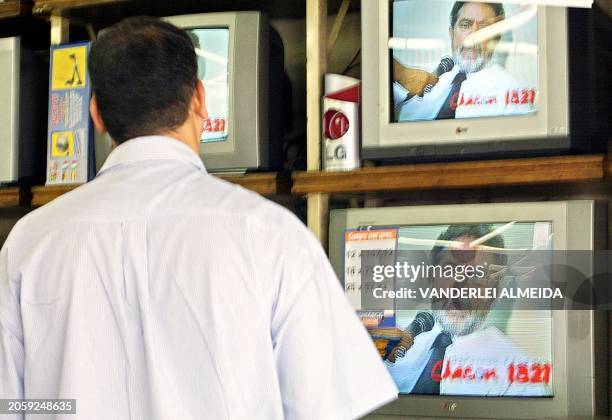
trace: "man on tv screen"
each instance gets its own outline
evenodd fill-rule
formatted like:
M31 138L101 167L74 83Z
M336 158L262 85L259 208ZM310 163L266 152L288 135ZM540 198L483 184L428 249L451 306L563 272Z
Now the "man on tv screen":
M511 9L517 13L508 17L504 3L455 2L450 11L450 25L446 30L450 43L450 54L445 54L435 46L444 43L441 19L437 18L427 27L419 19L426 18L415 7L418 3L413 0L395 0L393 12L393 38L389 41L393 51L392 65L394 116L396 122L512 115L529 113L535 110L537 69L536 52L535 8ZM440 2L432 12L441 12L446 2ZM516 19L509 25L501 26L507 18ZM434 60L433 55L439 50L443 56ZM505 68L508 61L512 63L511 69ZM424 51L435 51L422 57ZM512 39L516 33L520 41Z
M400 342L385 356L385 362L401 393L433 395L518 396L546 396L546 389L543 384L544 364L542 364L542 378L536 377L531 368L540 362L528 358L525 352L514 344L511 339L497 328L486 323L495 299L437 299L432 301L432 312L435 322L431 330L416 336L412 345L412 339ZM437 266L444 267L468 264L475 266L506 266L508 257L502 252L459 251L438 245L431 250L431 264ZM438 243L453 241L467 244L491 234L493 230L490 225L452 225L437 238ZM452 278L437 276L429 280L435 288L458 287L483 288L496 286L499 278L486 277L482 278L472 277L460 282ZM514 379L514 370L508 370L512 366L529 366L530 383ZM488 239L483 245L496 249L504 249L504 239L500 234Z

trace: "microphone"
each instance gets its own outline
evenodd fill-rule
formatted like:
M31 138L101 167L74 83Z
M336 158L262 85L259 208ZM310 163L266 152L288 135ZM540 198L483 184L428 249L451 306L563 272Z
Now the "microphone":
M435 320L433 316L430 312L419 312L414 319L410 325L406 328L406 332L409 332L415 337L420 334L432 330L435 324Z
M394 363L398 358L402 358L411 347L413 346L414 340L420 333L431 331L435 324L434 316L429 312L419 312L409 326L404 330L404 334L401 339L398 345L393 349L389 355L388 360Z
M450 71L454 68L454 63L453 59L448 56L443 57L441 61L433 73L435 76L439 77L443 74ZM430 93L436 83L432 84L433 83L428 83L424 89L424 94Z

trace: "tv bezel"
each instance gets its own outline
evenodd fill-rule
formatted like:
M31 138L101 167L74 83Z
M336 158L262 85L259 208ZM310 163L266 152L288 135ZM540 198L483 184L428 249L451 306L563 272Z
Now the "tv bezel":
M47 111L49 88L49 77L48 50L36 50L21 36L0 37L0 59L5 77L2 81L3 102L0 106L3 117L0 126L0 186L17 186L24 183L43 182L46 165L46 143L41 144L40 137L46 137L47 129Z
M375 412L381 419L383 415L496 418L534 418L547 417L590 416L607 412L607 375L605 367L605 347L599 351L602 344L598 342L605 334L605 314L595 311L553 311L553 397L483 397L400 395L399 399ZM372 226L433 225L456 223L482 223L551 221L553 225L553 249L590 250L605 248L605 208L598 203L588 200L572 201L519 203L469 204L373 208L332 210L330 216L329 257L336 272L341 279L343 263L343 241L345 229ZM585 333L580 336L576 331Z
M9 183L17 181L19 177L19 128L20 86L20 62L21 42L20 37L8 37L4 38L0 38L0 53L4 57L9 60L9 66L4 71L9 73L10 77L5 79L8 84L8 92L4 90L3 95L7 100L2 102L8 105L8 109L3 112L4 119L7 124L3 124L2 133L0 137L0 148L3 152L0 158L1 163L0 168L0 184Z
M567 20L565 8L555 7L538 7L538 35L539 43L538 78L539 82L538 111L533 114L525 115L391 123L390 80L390 56L388 47L391 0L363 0L362 5L362 55L363 117L362 158L377 160L405 160L463 158L483 156L494 157L506 157L510 155L542 154L567 150L571 147L570 135L567 39ZM501 131L499 127L512 127L512 130Z
M268 95L269 29L264 15L255 11L239 12L203 13L164 17L163 19L183 29L229 28L229 93L228 138L222 142L200 143L200 156L209 171L243 171L249 169L264 168L268 166Z

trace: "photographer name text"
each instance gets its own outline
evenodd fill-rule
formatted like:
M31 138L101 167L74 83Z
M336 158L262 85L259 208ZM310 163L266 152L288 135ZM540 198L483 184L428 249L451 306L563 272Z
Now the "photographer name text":
M372 290L374 298L381 299L428 299L432 300L445 299L495 299L499 298L504 299L564 299L562 292L559 288L538 288L534 287L518 288L491 288L469 287L447 288L400 288L396 290L389 290L379 287Z

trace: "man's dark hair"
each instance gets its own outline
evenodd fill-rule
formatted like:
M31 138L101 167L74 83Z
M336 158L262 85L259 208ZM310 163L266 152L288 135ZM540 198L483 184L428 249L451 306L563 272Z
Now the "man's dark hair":
M439 241L451 241L461 237L472 237L477 239L489 234L494 230L493 226L489 224L483 224L465 225L451 225L436 239ZM504 238L500 235L497 235L490 238L480 245L485 245L497 248L505 248ZM443 246L434 246L431 251L430 257L433 264L438 264L441 252L447 248ZM507 255L503 253L493 253L497 264L505 265L507 261Z
M89 57L89 70L93 89L102 118L111 137L119 143L135 137L156 134L162 131L175 129L184 123L188 116L189 106L198 80L196 55L192 41L186 32L168 23L152 17L130 17L104 31L93 45Z
M455 2L451 11L450 18L450 27L453 29L457 21L459 12L464 5L468 3L472 3L473 2L460 1ZM505 18L505 11L502 3L486 3L478 3L481 4L487 5L494 10L496 17L503 19Z

